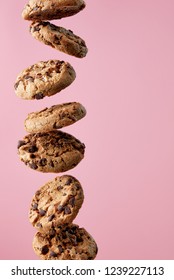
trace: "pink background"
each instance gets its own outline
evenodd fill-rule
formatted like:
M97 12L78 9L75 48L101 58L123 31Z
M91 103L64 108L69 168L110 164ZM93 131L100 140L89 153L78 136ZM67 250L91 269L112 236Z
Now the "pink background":
M15 1L7 0L1 3L1 43L0 47L1 63L0 67L1 75L1 108L0 112L1 126L0 144L1 148L0 229L0 259L37 259L32 249L31 243L35 231L28 221L28 210L32 196L38 188L56 176L56 174L44 174L31 170L19 161L16 149L17 143L25 134L23 122L28 113L37 110L59 103L73 101L80 101L87 109L88 113L85 119L63 130L74 135L86 144L86 155L84 160L74 169L66 173L76 176L82 184L85 192L85 201L75 222L84 227L93 235L97 242L99 247L98 259L174 259L174 119L174 19L173 15L174 5L173 0L109 0L105 1L97 0L86 0L87 6L85 10L75 16L57 21L56 24L71 29L76 34L84 38L90 51L85 59L79 59L68 56L40 43L32 38L28 31L29 23L21 19L21 12L26 0ZM15 96L13 85L17 75L22 70L38 60L57 59L69 61L75 68L77 75L75 82L61 93L39 101L29 101L21 100Z

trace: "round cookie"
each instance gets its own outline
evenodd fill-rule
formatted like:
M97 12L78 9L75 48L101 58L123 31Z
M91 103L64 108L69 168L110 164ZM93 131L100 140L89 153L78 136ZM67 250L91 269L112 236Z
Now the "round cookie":
M54 228L50 234L44 234L40 232L37 232L34 238L33 243L33 248L35 252L41 259L46 260L92 260L96 257L98 249L95 241L92 237L84 228L80 228L76 225L73 224L61 227L55 232Z
M43 133L29 134L25 136L23 140L18 142L18 153L21 161L22 161L29 167L35 170L43 172L48 172L55 173L64 172L73 168L83 159L85 150L85 145L83 144L77 139L71 135L64 132L57 130L56 130Z
M85 57L88 51L84 40L77 36L70 30L68 30L62 27L57 26L48 22L33 22L30 26L30 31L33 37L47 45L48 45L60 51L65 53L76 57L81 58Z
M63 175L62 177L57 177L53 180L48 182L37 191L34 196L31 203L31 207L29 213L29 220L33 226L37 228L38 230L43 232L48 233L53 227L56 228L61 225L70 223L74 220L78 213L82 205L84 198L83 190L79 181L75 178L71 176L67 175Z
M27 68L20 73L17 78L14 86L15 88L16 95L21 98L29 100L36 99L42 99L46 96L51 96L59 92L71 84L75 80L76 76L75 71L71 65L67 62L56 60L50 60L46 61L41 61Z
M80 103L74 102L70 102L72 103L66 103L58 105L55 105L49 108L45 108L44 110L38 112L34 112L29 114L25 121L25 128L27 132L31 133L44 132L49 131L54 129L58 129L72 124L83 118L86 114L86 110Z
M22 13L22 17L26 20L33 20L31 21L39 20L37 21L43 20L47 20L60 19L64 17L68 17L76 14L85 8L86 4L83 0L33 0L29 0L28 4L24 7L24 9Z

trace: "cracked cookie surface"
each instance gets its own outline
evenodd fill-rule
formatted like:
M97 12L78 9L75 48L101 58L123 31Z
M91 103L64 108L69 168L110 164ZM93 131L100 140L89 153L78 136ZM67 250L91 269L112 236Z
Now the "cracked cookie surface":
M83 0L29 0L22 13L22 17L26 20L33 20L31 21L40 20L47 20L60 19L66 17L72 16L76 14L85 8L86 4Z
M85 41L78 36L74 34L71 30L68 30L62 27L57 26L48 22L33 22L30 26L30 31L33 37L47 45L48 45L60 51L65 53L76 57L81 58L85 57L88 51L87 47L86 46Z
M76 102L73 102L69 103L65 103L57 105L51 106L53 107L43 109L42 111L30 113L26 119L25 122L25 128L27 132L32 133L43 132L50 131L54 129L59 129L61 128L72 124L83 118L86 114L86 110L80 103Z
M63 132L59 130L56 130L43 133L28 134L28 135L18 142L18 152L20 160L26 164L29 168L42 172L48 172L55 173L64 172L73 168L78 165L78 164L84 157L85 147L86 146L73 136L67 133Z
M72 176L68 175L62 175L64 176L57 177L53 180L48 182L37 191L34 196L31 203L31 207L29 213L29 220L33 226L37 228L39 231L47 233L54 227L55 228L63 224L72 223L79 211L82 205L84 198L83 190L80 183L77 179Z
M71 84L75 80L76 76L75 71L71 65L67 62L56 60L49 60L47 61L41 61L27 68L21 72L19 74L14 85L16 94L18 97L29 100L36 99L42 99L46 96L51 96L59 92Z
M91 235L83 228L78 228L80 227L74 224L70 224L72 225L62 226L56 232L53 228L51 234L44 234L38 231L34 237L33 244L33 248L35 252L41 259L48 260L92 260L96 257L98 249L95 241Z

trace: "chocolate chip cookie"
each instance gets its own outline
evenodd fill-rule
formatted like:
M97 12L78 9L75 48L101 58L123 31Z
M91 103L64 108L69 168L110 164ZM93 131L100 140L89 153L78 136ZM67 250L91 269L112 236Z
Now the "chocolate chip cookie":
M73 56L80 58L82 58L86 56L88 50L87 48L84 40L77 36L70 30L68 30L62 27L57 26L48 22L33 22L30 27L30 31L33 37L47 45L48 45L60 51Z
M44 132L52 130L61 128L72 124L83 118L86 114L86 111L84 107L79 103L75 102L70 102L72 103L67 103L56 105L53 106L49 108L45 108L44 110L38 112L34 112L29 114L25 121L25 128L27 132L31 133Z
M93 260L96 256L98 249L95 241L92 237L84 228L80 228L76 225L73 224L65 226L61 226L56 232L53 228L51 234L44 234L40 232L37 232L34 238L33 243L33 248L35 252L41 259L46 260Z
M31 20L33 21L60 19L64 17L68 17L74 15L79 12L83 9L85 8L85 2L82 0L29 0L28 4L25 7L22 13L22 17L26 20Z
M46 96L51 96L59 92L71 84L75 79L76 75L75 71L71 65L67 62L56 60L50 60L46 61L41 61L29 67L21 72L18 76L14 86L15 88L16 95L21 98L30 100L33 99L42 99Z
M85 146L77 139L71 135L66 133L59 130L55 130L50 132L31 134L25 136L23 140L18 142L18 153L21 161L23 161L26 165L32 169L43 172L48 172L55 173L64 172L73 168L84 158Z
M67 175L60 176L62 177L57 177L53 180L47 183L38 190L33 197L29 214L29 219L32 225L40 231L48 233L52 227L56 228L61 225L65 224L70 223L74 220L78 213L82 205L84 198L83 190L79 181L75 178L71 176Z

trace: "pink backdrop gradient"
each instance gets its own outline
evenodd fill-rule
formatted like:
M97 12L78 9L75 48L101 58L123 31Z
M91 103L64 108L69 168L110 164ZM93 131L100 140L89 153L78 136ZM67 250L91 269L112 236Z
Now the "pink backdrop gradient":
M23 123L26 115L30 112L63 102L80 101L87 109L88 114L85 118L72 126L64 129L78 138L86 144L86 155L84 160L74 169L66 173L77 177L82 183L85 194L85 201L75 222L84 227L93 235L97 242L99 247L98 259L174 259L174 105L174 19L173 15L174 1L166 0L109 0L105 1L97 0L86 0L87 6L85 10L75 16L57 21L56 24L72 30L78 35L85 39L89 49L87 57L83 59L78 59L64 54L44 45L32 38L28 31L29 23L21 19L21 12L26 0L15 1L8 0L1 2L1 43L0 47L1 63L0 67L1 75L1 108L0 112L1 126L1 135L0 139L1 151L0 226L0 259L38 259L33 252L31 242L35 231L28 221L28 210L32 196L39 187L56 176L56 174L44 174L31 170L19 161L16 148L18 140L26 134ZM57 59L69 61L76 70L77 77L74 83L58 95L38 101L29 101L21 100L15 96L13 85L17 75L22 70L38 60Z

